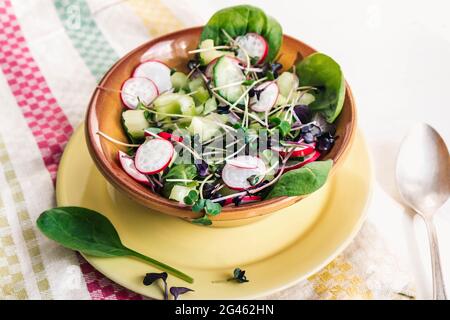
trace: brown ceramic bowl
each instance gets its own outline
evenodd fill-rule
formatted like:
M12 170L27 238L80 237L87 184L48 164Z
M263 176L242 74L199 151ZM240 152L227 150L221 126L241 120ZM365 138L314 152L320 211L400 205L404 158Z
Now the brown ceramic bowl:
M166 35L148 42L135 49L122 58L108 71L99 84L100 87L112 89L106 90L97 88L93 94L86 114L86 140L91 155L98 168L105 177L113 186L141 204L150 208L166 214L186 219L191 219L200 216L189 209L179 207L177 203L152 192L147 188L135 181L123 171L118 161L117 152L120 148L116 145L100 137L95 133L99 130L116 139L125 142L127 139L121 124L121 117L122 107L118 91L125 80L130 77L133 70L142 60L155 59L161 60L171 67L186 72L186 64L189 59L187 52L196 48L198 44L202 27L194 27ZM350 89L347 84L345 101L342 112L337 121L337 134L339 138L332 150L324 159L334 159L333 173L339 166L350 147L355 134L356 124L356 116L355 103ZM269 214L298 202L303 198L299 197L282 197L235 207L225 207L219 215L213 218L216 222L254 218ZM286 70L291 67L299 55L305 57L316 51L302 42L284 34L280 61Z

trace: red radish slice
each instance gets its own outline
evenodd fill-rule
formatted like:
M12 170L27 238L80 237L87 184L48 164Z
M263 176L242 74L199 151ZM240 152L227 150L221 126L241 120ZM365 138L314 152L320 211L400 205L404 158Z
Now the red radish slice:
M175 135L170 133L165 132L161 132L157 135L166 140L170 140L174 141L181 142L183 141L183 137Z
M291 157L304 157L314 152L315 148L315 143L311 144L312 145L307 144L300 146L296 147L293 152L292 151ZM284 149L279 147L273 147L272 149L275 151L279 152L280 155L284 157L289 153Z
M259 158L247 155L243 155L245 156L238 156L238 157L227 160L227 164L229 164L239 168L250 169L254 169L258 167L258 162Z
M146 176L138 171L137 170L134 163L134 160L125 153L126 152L119 151L118 154L119 160L122 167L125 172L134 179L139 182L147 185L151 185L149 181Z
M284 172L286 172L292 170L297 169L304 166L305 165L316 160L320 157L320 152L316 151L314 151L314 152L307 156L303 161L295 163L289 165L289 164L284 168ZM290 162L289 160L288 163Z
M241 199L240 204L244 204L261 201L262 199L262 197L255 195L250 196L249 194L249 196L245 196ZM225 199L224 207L229 205L234 204L233 199L235 198L227 198L229 199Z
M169 141L162 139L148 139L139 147L136 153L135 160L135 165L137 170L142 173L147 174L152 174L159 173L167 167L171 161L174 154L174 149L173 145Z
M250 189L255 187L250 184L247 179L252 176L255 175L259 176L265 174L266 170L266 166L261 158L254 157L257 162L257 167L252 169L246 168L241 168L228 163L224 167L222 171L222 178L225 184L230 188L235 190L239 190Z
M158 89L152 81L146 78L142 77L132 77L127 80L122 84L121 93L121 98L124 105L130 109L136 109L140 101L148 106L159 94Z
M183 141L183 137L166 132L159 132L157 135L161 138L166 140L173 141L181 142ZM147 137L155 137L154 133L152 133L146 129L145 131L144 129L144 136Z
M241 201L241 204L244 204L253 202L257 202L262 200L262 198L261 196L253 195L249 196L251 195L247 196L244 196Z
M268 51L268 45L265 39L260 35L256 33L247 33L246 35L237 37L236 42L239 47L238 51L237 58L244 62L246 65L247 61L246 55L243 50L252 58L258 59L256 64L262 63L265 59L267 55Z
M279 93L279 89L277 84L275 81L263 83L255 88L255 91L260 91L258 100L258 95L253 96L250 101L250 106L253 111L260 112L265 112L270 110L275 104L278 98Z
M157 87L160 94L161 93L170 90L172 87L172 85L170 77L171 73L171 69L165 64L159 61L155 60L151 60L144 62L137 66L133 73L133 77L144 77L149 79L153 81Z
M208 79L212 79L213 75L213 70L216 63L218 59L219 58L215 58L208 64L205 70L205 75Z

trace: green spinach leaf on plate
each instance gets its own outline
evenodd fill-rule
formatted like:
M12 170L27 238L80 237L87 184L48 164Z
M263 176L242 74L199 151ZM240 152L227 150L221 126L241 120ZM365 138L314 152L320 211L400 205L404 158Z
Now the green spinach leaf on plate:
M81 252L88 255L99 257L109 257L132 256L145 261L162 270L172 274L177 277L190 283L194 282L191 277L172 267L133 250L123 245L116 230L110 221L103 215L95 211L86 208L78 207L58 207L46 211L41 214L37 220L37 226L43 234L67 248Z

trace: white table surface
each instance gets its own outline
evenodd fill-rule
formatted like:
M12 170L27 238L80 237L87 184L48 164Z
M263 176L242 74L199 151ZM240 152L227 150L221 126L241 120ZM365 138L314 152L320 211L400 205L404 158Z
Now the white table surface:
M312 1L300 0L247 0L246 3L257 5L279 20L285 33L300 39L337 60L353 90L357 102L359 127L363 130L371 151L376 179L373 197L369 210L368 220L375 224L402 265L410 270L416 284L418 298L431 299L431 270L425 226L419 217L413 215L399 203L394 178L395 159L400 141L411 125L420 121L428 122L440 132L450 146L450 1L446 0L426 2L421 1L329 0ZM172 0L165 0L169 4L176 4L182 11L193 12L193 16L180 16L187 24L204 23L219 8L243 3L235 0L191 0L184 2ZM448 295L450 294L450 200L442 208L436 218L442 260Z

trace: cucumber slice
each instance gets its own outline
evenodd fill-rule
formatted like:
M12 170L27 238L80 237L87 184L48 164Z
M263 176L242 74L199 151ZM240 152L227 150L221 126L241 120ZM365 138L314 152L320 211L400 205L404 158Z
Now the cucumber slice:
M202 78L196 78L189 82L189 89L194 100L196 105L198 106L206 102L210 97L209 92L206 88L205 84Z
M203 87L199 87L192 95L192 96L194 99L196 105L198 106L204 104L210 97L209 91Z
M144 110L127 110L122 113L122 122L125 130L132 142L138 142L144 139L144 130L150 126L149 122L147 120L145 115L146 111Z
M206 65L210 63L213 60L220 57L225 56L229 56L233 57L236 55L232 52L228 51L220 51L213 49L214 45L214 41L211 39L207 39L203 41L200 44L199 48L202 49L211 49L207 51L200 52L200 60L202 65Z
M187 75L182 72L176 72L171 75L171 82L174 89L178 91L178 90L182 90L187 88L189 80L188 81Z
M203 110L203 115L206 115L217 110L217 102L215 98L213 97L211 97L205 102Z
M189 82L188 87L191 92L195 91L196 90L201 87L205 88L205 84L202 78L200 77L196 77Z
M213 78L215 87L223 87L231 84L240 82L245 80L245 76L242 71L238 66L239 62L238 60L225 56L220 58L219 58L213 69ZM225 99L231 103L235 103L242 95L244 92L244 87L241 85L235 85L218 90L218 93Z
M315 101L315 98L313 94L309 93L305 93L299 92L299 94L303 94L302 95L298 103L298 104L307 105L308 105Z
M176 93L168 93L158 97L153 103L155 111L162 113L173 114L196 115L195 107L195 103L192 97L188 96L184 94ZM155 118L156 121L160 121L164 119L169 116L161 114L157 114Z
M281 94L279 94L275 105L278 106L282 105L287 103L287 98L285 97Z
M214 136L219 133L220 129L220 123L224 123L226 122L225 118L215 113L212 113L207 116L203 117L193 117L190 125L188 129L192 136L198 134L200 138L199 137L200 142L206 141Z
M196 190L196 188L194 187L190 187L178 185L174 185L169 196L169 200L170 199L180 202L180 203L184 203L184 199L188 194L191 190Z
M280 92L280 94L284 96L285 97L289 96L289 94L294 88L294 90L298 87L299 83L299 81L298 77L294 74L290 72L284 72L278 77L277 81L276 79Z

